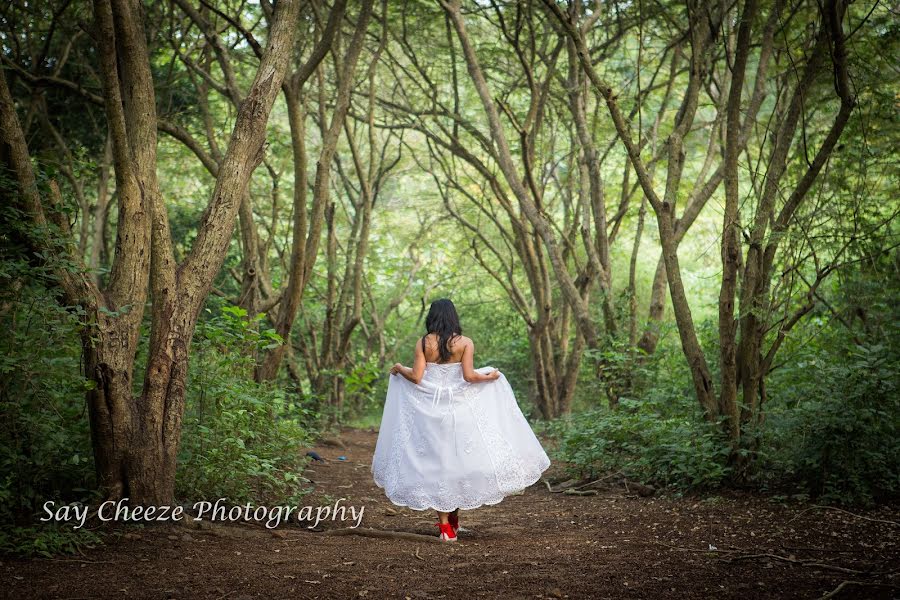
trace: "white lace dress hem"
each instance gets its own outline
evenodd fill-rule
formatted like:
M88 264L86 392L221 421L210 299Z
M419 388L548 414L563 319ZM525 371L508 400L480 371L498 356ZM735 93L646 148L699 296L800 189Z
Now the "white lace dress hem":
M391 376L380 430L371 468L374 480L393 504L419 511L431 509L446 512L495 504L537 482L551 462L518 406L511 387L503 374L497 381L470 384L464 380L460 363L443 364L427 363L422 381L415 385L399 375ZM488 373L493 369L485 366L479 372Z

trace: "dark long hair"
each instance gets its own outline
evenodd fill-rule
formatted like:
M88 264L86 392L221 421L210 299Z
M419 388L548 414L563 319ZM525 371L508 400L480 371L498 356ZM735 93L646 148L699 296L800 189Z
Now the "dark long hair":
M426 330L428 334L434 333L439 337L438 346L440 362L446 362L451 358L450 341L454 338L462 334L462 330L457 312L451 300L445 298L436 300L432 303L425 321ZM425 347L425 341L423 336L423 352Z

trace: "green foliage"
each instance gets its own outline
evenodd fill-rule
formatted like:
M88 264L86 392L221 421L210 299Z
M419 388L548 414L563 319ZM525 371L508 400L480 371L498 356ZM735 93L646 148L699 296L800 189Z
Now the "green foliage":
M850 504L867 504L900 493L900 354L898 344L900 338L896 326L890 337L883 342L833 347L835 335L821 346L807 346L797 353L796 359L772 376L772 399L762 441L761 473L770 474L763 481L774 484L786 479L800 484L805 492L818 497L823 501Z
M200 323L194 340L178 471L176 478L176 494L186 499L227 497L230 501L298 500L305 492L300 474L307 461L300 447L310 439L310 433L300 425L309 420L306 410L291 403L284 390L265 384L255 383L252 378L256 352L281 342L274 330L259 330L260 316L248 319L244 309L227 305L219 307L217 313Z
M29 558L36 557L50 557L61 554L73 554L84 548L91 548L103 542L102 538L94 532L84 528L75 529L70 525L62 525L51 524L25 527L13 527L0 530L0 555L12 555Z
M854 334L845 328L828 328L824 318L815 316L783 349L783 360L767 380L766 419L758 429L745 428L743 439L755 449L750 483L779 493L787 490L797 497L816 497L818 501L865 505L895 497L900 487L900 321L890 305L873 301L867 304L866 325L871 335ZM601 395L612 381L626 390L616 411L594 406L551 424L547 431L559 439L558 459L571 463L573 474L584 477L617 471L632 479L680 489L709 488L728 483L731 472L728 447L718 427L705 421L691 389L691 383L681 355L662 345L654 356L637 360L624 349L612 345L590 356L602 360L609 370L604 381L588 381L585 387ZM846 282L859 296L867 286L860 282ZM697 325L701 336L710 338L706 321Z
M42 285L32 283L9 289L3 295L3 309L0 313L0 327L5 333L0 339L0 403L4 417L0 422L0 520L7 524L27 521L48 498L67 501L85 500L93 486L93 462L84 395L91 382L79 376L79 311L58 305L55 295ZM24 261L5 261L0 264L3 278L25 274L39 278L40 274Z
M680 404L684 416L664 415L671 406L663 407L653 401L622 400L618 410L594 409L580 413L567 420L556 423L551 431L560 437L559 458L571 463L579 476L591 477L610 472L620 472L630 479L683 490L714 487L721 484L730 472L727 465L728 447L717 428L697 416L688 396L671 400Z
M344 410L341 421L345 418L365 414L370 414L378 410L382 403L384 398L383 394L379 394L381 381L384 377L383 369L379 366L377 356L371 355L367 357L359 356L358 360L348 367L342 375L343 383L346 396Z
M248 316L247 311L241 307L224 304L218 308L218 314L198 324L197 335L211 347L227 353L234 352L237 359L233 364L236 372L253 372L248 368L254 365L247 358L255 358L258 352L276 347L284 341L272 328L260 329L264 317L262 313L252 317ZM213 310L207 309L207 314L212 314Z
M613 345L589 354L590 360L602 360L611 372L591 387L599 394L611 381L623 391L617 408L613 410L595 405L551 424L547 432L559 439L558 458L572 464L573 474L584 477L619 471L630 479L678 490L689 490L715 487L722 484L730 474L728 463L729 448L718 427L705 420L693 394L688 372L681 356L663 346L652 356L638 355L624 347Z
M35 525L34 517L46 500L88 503L95 498L93 460L84 393L94 383L80 376L80 323L84 315L78 308L62 306L54 286L53 267L66 265L51 264L44 256L33 260L8 237L2 236L0 243L0 328L4 333L0 338L0 424L0 522L0 554L43 556L71 552L97 541L97 536L86 531L45 524ZM47 229L27 231L17 226L23 235L52 235ZM7 207L1 220L15 219L15 211Z

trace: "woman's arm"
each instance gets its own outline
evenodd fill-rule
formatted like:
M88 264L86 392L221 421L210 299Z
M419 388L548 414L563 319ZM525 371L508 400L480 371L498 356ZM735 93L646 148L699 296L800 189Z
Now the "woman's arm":
M426 364L425 356L420 343L417 343L415 347L414 361L412 368L406 367L397 362L391 369L391 375L399 374L414 384L419 384L423 376Z
M463 349L462 362L463 376L466 381L472 383L493 381L499 378L500 374L499 370L495 369L490 374L484 374L477 372L474 368L474 344L471 340L467 339Z

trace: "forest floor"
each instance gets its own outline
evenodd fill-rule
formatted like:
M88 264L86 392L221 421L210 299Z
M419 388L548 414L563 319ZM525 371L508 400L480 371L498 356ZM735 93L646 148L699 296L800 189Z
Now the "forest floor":
M219 525L189 530L186 525L122 528L102 545L79 556L28 560L4 559L0 565L0 596L10 598L198 598L238 600L253 598L399 598L403 599L472 598L820 598L836 590L834 598L900 598L900 532L897 511L888 507L851 513L801 504L786 505L758 495L729 494L712 497L639 497L620 484L599 487L596 495L579 496L552 492L541 482L499 504L461 513L462 531L456 544L433 542L437 532L435 514L393 506L371 480L370 465L377 434L371 429L344 429L338 443L315 448L326 461L311 464L307 475L317 487L307 504L332 503L365 508L361 528L414 535L389 539L327 533L354 523L327 520L313 531L294 521L273 531L257 526ZM566 478L559 464L544 473L550 482Z

